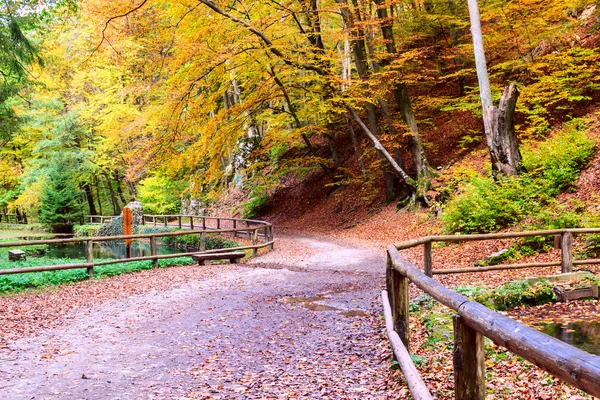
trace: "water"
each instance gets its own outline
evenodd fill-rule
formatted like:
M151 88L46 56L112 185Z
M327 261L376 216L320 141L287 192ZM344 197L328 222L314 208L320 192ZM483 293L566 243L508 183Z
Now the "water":
M44 256L51 258L62 258L77 259L86 258L85 254L87 245L86 241L78 243L52 244L47 246ZM94 259L122 259L126 258L126 248L124 242L104 242L100 243L94 243L92 253ZM142 241L134 241L132 244L132 250L131 257L151 256L150 243ZM173 254L182 251L170 248L159 244L157 247L157 254Z
M592 354L600 355L600 321L575 321L566 324L552 323L540 323L535 325L536 328L547 334Z

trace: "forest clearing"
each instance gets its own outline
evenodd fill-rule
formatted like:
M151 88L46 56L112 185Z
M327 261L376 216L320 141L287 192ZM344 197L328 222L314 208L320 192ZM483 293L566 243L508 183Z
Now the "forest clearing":
M0 9L0 399L593 399L600 395L600 151L600 8L591 0L282 0L5 0Z

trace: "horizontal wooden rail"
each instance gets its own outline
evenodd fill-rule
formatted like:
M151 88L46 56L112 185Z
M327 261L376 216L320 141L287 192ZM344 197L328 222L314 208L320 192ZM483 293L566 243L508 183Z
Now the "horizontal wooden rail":
M61 239L47 239L0 243L0 248L29 246L51 244L87 243L85 263L78 263L42 266L15 268L0 270L0 275L5 275L82 268L86 268L90 277L93 277L93 268L97 266L149 260L154 262L154 266L158 267L158 260L180 257L190 256L194 254L207 254L224 251L224 249L205 250L206 234L213 234L233 233L234 237L239 232L248 232L252 240L252 245L239 246L225 249L229 251L240 250L252 250L252 255L257 256L259 249L268 247L271 251L274 247L274 230L272 224L264 221L255 221L260 222L260 226L220 229L167 232L144 234L109 236L102 236ZM92 252L94 242L121 241L127 239L150 239L151 256L135 257L94 262ZM156 254L156 239L163 237L187 236L185 235L201 235L201 250L197 251L160 255ZM265 239L259 244L259 236ZM259 231L264 231L260 236Z
M392 313L387 291L383 290L382 294L383 308L387 334L393 349L410 391L415 400L428 400L433 399L425 384L421 378L410 356L410 354L404 345L398 334L394 329Z
M573 260L573 237L577 235L594 234L600 233L600 228L576 228L572 229L563 229L496 233L488 234L454 235L427 236L398 243L393 245L397 250L403 250L423 245L423 260L425 274L430 277L436 275L483 272L497 270L531 268L561 266L561 273L571 272L574 265L600 264L600 259L578 260ZM448 269L433 269L432 254L432 244L437 242L456 243L467 241L492 240L512 239L538 236L546 237L555 236L555 243L560 243L561 255L561 261L551 262L512 264L504 264L488 266Z
M406 285L397 283L406 280L411 282L445 306L457 312L460 318L455 324L455 340L459 340L454 349L461 348L465 353L455 353L455 367L463 368L471 373L455 373L456 399L481 399L485 398L484 373L484 354L481 340L476 338L480 334L491 339L495 343L522 357L560 379L594 396L600 396L600 357L588 353L509 318L463 296L447 288L422 272L415 266L402 259L395 245L389 245L388 250L388 262L387 277L388 287L393 289L389 294L393 317L392 326L406 327L406 331L401 333L407 348L409 343L408 327L409 323L408 300ZM473 338L460 344L461 338Z

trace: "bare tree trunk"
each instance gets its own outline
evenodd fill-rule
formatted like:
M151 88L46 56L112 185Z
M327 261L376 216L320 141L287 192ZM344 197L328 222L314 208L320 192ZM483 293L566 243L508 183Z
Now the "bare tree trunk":
M353 146L355 153L357 156L358 162L363 178L365 177L366 173L364 162L362 158L363 154L360 151L359 147L358 142L354 128L351 123L348 115L346 112L345 117L346 123L348 126Z
M511 83L505 89L497 109L493 106L486 111L492 115L487 115L492 122L491 140L492 144L490 151L492 162L492 166L494 177L498 173L504 176L516 176L523 171L522 160L514 128L514 114L517 101L520 93L516 85Z
M522 161L514 129L514 112L519 93L518 88L513 84L508 85L505 89L497 110L493 104L485 56L478 5L476 0L468 0L475 59L483 112L483 119L486 139L492 163L492 171L495 178L499 174L506 176L516 176L523 170Z
M368 128L360 118L354 109L350 106L346 104L346 108L352 116L354 120L358 123L362 130L368 138L372 141L375 148L385 158L398 174L401 178L405 180L410 186L415 187L415 183L413 179L400 167L394 159L381 144L377 138Z
M114 215L118 215L120 213L120 209L117 197L116 197L114 189L112 186L111 180L108 174L106 173L104 174L109 192L113 208Z
M103 215L102 204L102 198L100 190L99 179L95 176L94 175L94 180L96 188L98 203L100 214L101 215Z
M89 183L85 183L81 186L84 191L85 195L89 208L90 215L97 215L97 213L94 202L94 198L91 185Z
M408 93L408 89L404 83L398 83L394 89L394 97L403 121L410 130L411 134L407 136L407 145L412 156L416 171L418 181L428 180L430 168L420 138L416 118L413 111ZM389 17L384 0L374 0L377 6L377 16L382 35L385 40L387 52L393 55L397 53L393 31L393 20Z

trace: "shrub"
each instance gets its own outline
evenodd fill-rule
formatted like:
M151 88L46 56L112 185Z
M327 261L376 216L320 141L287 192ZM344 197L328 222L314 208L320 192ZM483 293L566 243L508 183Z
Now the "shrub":
M260 211L266 207L269 203L269 199L268 194L265 193L261 194L253 194L249 201L245 202L242 206L242 214L243 218L253 218L257 216Z
M163 238L163 243L170 247L186 251L199 251L201 248L201 235L193 235L171 236ZM218 236L206 235L206 250L239 247L238 243L230 241Z
M80 237L88 237L97 236L100 228L100 225L75 225L74 230L75 236Z
M489 307L498 310L508 310L523 305L531 306L556 301L556 297L552 289L554 285L548 281L543 279L532 284L525 280L514 281L508 282L497 288L491 288L483 290L480 289L468 291L463 288L463 292L469 292L471 297L476 301Z
M496 183L489 177L474 176L464 185L461 193L449 202L445 208L442 218L447 232L470 233L478 233L491 232L514 224L529 216L537 215L543 207L552 204L554 196L573 187L580 171L586 166L595 150L595 142L587 137L584 130L584 120L574 120L566 126L564 131L534 148L525 146L523 150L524 164L528 172L516 178L509 178ZM581 219L572 213L557 213L550 210L546 214L542 213L537 219L537 223L546 228L571 227L581 225Z

